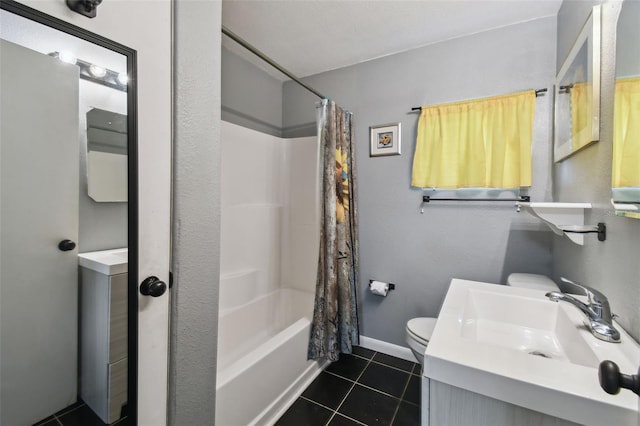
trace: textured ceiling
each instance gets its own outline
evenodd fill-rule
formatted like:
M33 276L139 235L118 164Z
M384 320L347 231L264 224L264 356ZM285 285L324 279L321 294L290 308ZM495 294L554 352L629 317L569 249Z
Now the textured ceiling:
M557 15L562 0L364 0L290 0L286 1L266 0L223 0L222 13L223 25L262 51L281 65L300 77L312 75L446 40L534 19ZM260 66L278 78L287 79L249 54L227 37L223 37L223 46Z

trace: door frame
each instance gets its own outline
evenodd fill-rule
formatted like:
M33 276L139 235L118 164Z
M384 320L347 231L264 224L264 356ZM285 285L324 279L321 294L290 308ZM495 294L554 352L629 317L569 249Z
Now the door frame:
M7 11L118 53L126 57L128 82L127 87L127 114L128 198L127 206L128 228L128 289L127 293L128 301L128 353L127 394L128 398L126 415L138 425L138 311L139 307L138 298L138 221L139 217L138 200L138 165L137 90L137 52L133 49L77 26L12 0L0 0L0 8Z

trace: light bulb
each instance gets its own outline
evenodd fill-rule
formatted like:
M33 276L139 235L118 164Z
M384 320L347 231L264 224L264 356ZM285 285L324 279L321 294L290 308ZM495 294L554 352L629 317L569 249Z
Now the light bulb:
M128 77L126 73L119 73L117 78L119 83L123 85L127 85L128 81Z
M72 54L68 52L60 52L58 55L58 59L64 62L71 64L76 64L77 62L77 58Z
M93 76L97 78L101 78L105 76L106 74L106 69L92 64L89 69L89 71Z

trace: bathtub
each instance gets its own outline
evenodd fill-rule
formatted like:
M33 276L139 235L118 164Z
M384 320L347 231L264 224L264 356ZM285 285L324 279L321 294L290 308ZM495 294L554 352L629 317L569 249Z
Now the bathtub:
M218 334L218 359L216 393L216 425L226 426L267 425L273 424L278 418L320 372L323 365L316 361L307 361L306 355L313 305L313 294L299 290L289 289L279 289L253 299L243 304L238 303L240 299L234 290L241 289L241 293L247 293L246 288L224 285L239 282L238 275L234 274L225 279L221 276L221 301ZM224 294L230 287L232 295Z

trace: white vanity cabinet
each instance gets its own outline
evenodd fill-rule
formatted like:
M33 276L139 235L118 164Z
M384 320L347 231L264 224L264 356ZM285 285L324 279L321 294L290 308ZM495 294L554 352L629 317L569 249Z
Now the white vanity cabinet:
M117 257L113 250L80 254L80 397L107 425L116 421L121 417L121 411L127 400L127 292L126 249L124 255L119 255L124 259L125 265L104 265L104 258L99 258L96 253L107 254L112 257Z

